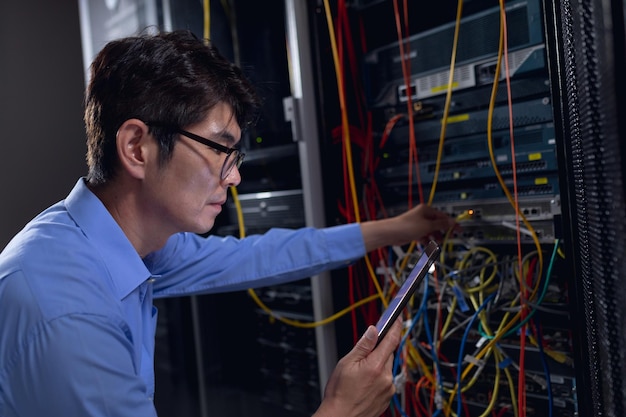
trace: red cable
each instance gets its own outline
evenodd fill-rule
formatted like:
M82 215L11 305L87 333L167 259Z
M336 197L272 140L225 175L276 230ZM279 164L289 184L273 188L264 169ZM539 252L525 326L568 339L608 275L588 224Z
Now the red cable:
M518 412L520 416L526 416L526 402L525 379L525 354L527 323L520 327L520 350L519 369L520 367L518 382ZM536 266L537 258L533 258L530 263L525 280L521 278L520 291L526 293L528 288L532 285L533 272ZM527 315L526 309L522 305L520 320L524 321Z
M396 26L400 51L402 70L407 93L407 112L409 120L409 158L408 162L409 166L408 175L408 205L410 209L413 205L412 190L413 162L416 169L419 175L419 167L415 140L414 121L414 117L412 99L413 92L411 87L409 62L407 62L407 53L405 49L404 37L402 33L402 27L400 23L400 14L398 8L397 0L393 0L394 12L396 22ZM417 181L418 185L419 199L423 203L423 194L421 181ZM406 47L408 52L409 47L407 43Z

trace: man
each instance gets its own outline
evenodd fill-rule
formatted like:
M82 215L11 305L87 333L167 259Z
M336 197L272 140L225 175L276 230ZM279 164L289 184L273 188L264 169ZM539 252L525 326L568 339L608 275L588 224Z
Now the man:
M228 187L239 185L242 154L237 147L242 131L253 119L258 106L254 91L237 68L188 31L121 39L107 44L93 62L86 97L85 119L88 144L88 176L80 179L67 197L35 218L12 240L0 255L0 416L127 416L140 417L156 415L152 399L155 391L153 366L154 336L157 314L152 298L247 289L304 278L329 269L344 266L378 247L404 244L455 225L449 217L427 206L419 206L394 218L322 229L274 230L244 239L198 236L210 230L226 199ZM372 326L337 366L330 379L316 416L376 416L385 410L393 392L391 369L393 354L402 333L398 323L375 350L376 332Z

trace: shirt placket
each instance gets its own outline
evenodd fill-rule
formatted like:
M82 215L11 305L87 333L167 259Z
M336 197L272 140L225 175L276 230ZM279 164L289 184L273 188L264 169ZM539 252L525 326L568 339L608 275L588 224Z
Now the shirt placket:
M141 305L142 323L142 346L141 373L147 385L147 393L151 400L154 398L155 385L154 370L154 350L155 336L157 317L157 309L153 305L153 296L152 283L155 279L151 278L144 283L140 288L139 297Z

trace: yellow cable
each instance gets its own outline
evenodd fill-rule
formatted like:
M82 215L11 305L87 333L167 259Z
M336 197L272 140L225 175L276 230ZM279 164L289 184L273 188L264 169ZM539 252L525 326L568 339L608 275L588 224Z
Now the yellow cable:
M230 186L229 188L231 192L234 204L235 204L237 216L239 235L240 239L245 237L245 227L244 223L243 212L240 201L238 197L238 193L235 186Z
M440 346L443 341L443 336L445 336L454 316L454 313L456 309L457 303L457 297L453 296L451 305L450 305L449 309L448 314L444 323L441 330L440 335L438 342Z
M477 361L484 356L488 356L492 351L494 344L498 342L503 335L515 324L521 315L521 311L514 316L512 320L507 323L507 319L511 313L507 312L502 319L498 328L492 338L474 357ZM444 409L445 414L447 415L451 412L450 408L455 395L459 388L463 393L474 384L477 377L476 373L463 387L459 387L456 383L452 389L447 390L450 394L450 399L445 408ZM467 366L461 375L461 380L464 380L474 366L474 362L469 362ZM470 299L473 303L475 309L477 309L478 305L473 295ZM489 327L483 323L486 332L490 332ZM480 316L481 322L484 320L484 316ZM512 301L512 305L514 305L516 301ZM460 368L457 372L461 372Z
M511 321L510 321L496 332L494 338L492 339L475 355L475 359L478 360L482 358L486 354L491 351L491 348L500 340L501 336L507 332L514 325L521 315L521 312L518 312ZM471 370L475 366L471 361L462 373L461 380L463 380ZM448 403L448 408L450 407L454 396L459 387L455 384L454 389L453 387L450 400ZM504 324L504 320L500 323ZM462 370L458 370L459 372Z
M353 310L378 298L378 295L374 295L367 297L336 313L322 320L314 322L302 322L300 321L287 319L274 312L262 302L253 289L249 288L247 291L248 293L258 306L272 317L291 326L305 328L311 328L321 326L329 323L335 320ZM241 238L245 237L245 231L243 215L236 187L232 186L228 189L230 189L236 208L239 230L239 237Z
M572 359L562 352L556 351L547 347L542 347L544 353L550 357L557 362L571 366L573 365ZM539 347L539 344L535 337L529 334L529 340L534 346Z
M286 318L268 308L258 297L255 292L250 289L249 293L256 303L267 313L273 318L291 326L301 328L315 328L329 323L339 318L357 308L374 300L378 299L378 295L372 295L352 304L348 307L322 320L313 322L303 322L298 320L294 320Z
M210 0L203 0L203 18L204 22L203 26L204 30L204 39L206 40L210 39Z
M432 374L428 366L424 361L416 347L411 343L405 343L406 346L408 346L408 352L410 357L417 362L424 375L432 384L436 383L435 377Z
M351 145L351 140L347 112L347 107L344 93L343 76L340 65L338 52L332 17L328 0L324 0L324 7L326 16L333 59L338 89L338 94L340 103L343 138L343 142L346 155L347 170L349 179L350 189L350 193L354 209L355 221L360 224L360 213L356 190ZM373 283L379 296L386 308L388 304L387 301L377 279L369 258L366 254L364 258Z
M539 254L539 275L541 275L543 268L543 256L541 252L541 245L534 229L519 208L512 196L497 166L493 145L493 116L499 81L503 53L504 39L504 23L500 24L500 38L497 62L491 96L489 104L487 130L488 146L491 163L499 183L509 202L515 211L516 215L520 217L527 229L531 232L531 236ZM503 0L499 0L502 11L501 16L501 23L503 18L504 8ZM539 289L536 287L535 292ZM514 122L511 119L510 123Z
M435 191L437 183L441 160L443 154L443 150L448 116L454 80L454 72L456 55L456 51L458 43L458 37L460 28L460 24L463 6L463 0L458 0L457 5L457 12L451 59L449 74L449 78L443 115L441 123L441 128L439 144L432 186L429 195L428 204L431 205L434 199ZM409 90L406 91L410 91L410 86L406 86Z
M329 34L335 72L338 89L338 94L341 112L341 118L343 137L343 142L346 155L346 160L348 167L347 171L348 173L353 207L355 208L354 214L356 222L360 222L360 217L358 200L356 194L356 189L352 156L351 141L347 112L347 106L344 93L343 75L340 64L332 16L328 0L324 0L325 12Z
M482 252L487 254L488 256L485 262L488 265L492 261L494 265L491 275L484 281L485 267L481 268L478 275L480 279L480 285L473 287L466 286L464 290L467 293L473 293L481 291L490 285L490 284L497 275L497 268L494 266L497 262L497 257L495 253L486 247L475 246L465 253L459 264L459 270L463 270L465 268L470 256Z
M502 356L497 349L494 352L494 365L496 372L493 385L493 389L489 403L484 411L479 417L487 417L491 412L494 408L498 398L499 386L500 386L501 372L499 364L501 363Z
M513 409L514 417L518 417L519 411L518 413L517 398L517 394L515 388L515 384L512 377L511 373L508 367L507 366L504 370L505 374L507 378L509 388L509 392L511 397L511 405Z

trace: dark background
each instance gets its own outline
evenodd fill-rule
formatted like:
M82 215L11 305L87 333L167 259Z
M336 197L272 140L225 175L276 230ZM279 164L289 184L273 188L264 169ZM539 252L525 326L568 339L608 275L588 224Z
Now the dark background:
M36 214L51 204L63 198L71 189L79 176L86 172L84 159L85 147L84 125L82 119L82 106L84 83L78 1L55 1L35 0L31 1L0 1L0 190L1 196L0 249Z

